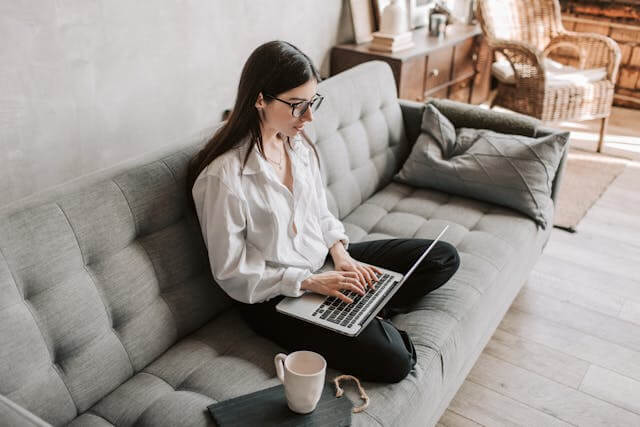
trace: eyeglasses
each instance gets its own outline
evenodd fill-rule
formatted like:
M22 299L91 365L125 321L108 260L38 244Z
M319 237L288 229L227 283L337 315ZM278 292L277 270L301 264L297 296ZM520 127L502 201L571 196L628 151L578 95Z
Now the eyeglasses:
M324 98L321 94L317 94L309 101L302 101L293 103L283 100L272 95L265 95L263 96L274 99L284 103L288 105L292 108L292 113L293 117L298 118L304 115L310 106L313 112L317 111L322 102Z

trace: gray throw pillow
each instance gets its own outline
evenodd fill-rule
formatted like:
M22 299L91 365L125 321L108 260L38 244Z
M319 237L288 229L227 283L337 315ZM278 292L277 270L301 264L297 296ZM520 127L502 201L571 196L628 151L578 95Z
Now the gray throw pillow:
M548 218L544 216L549 204L553 203L551 197L552 183L569 137L569 132L560 132L538 138L498 133L489 130L466 128L455 129L452 123L432 105L427 105L424 112L421 133L403 167L393 180L419 187L431 188L454 194L494 203L515 209L531 217L542 227L546 228Z

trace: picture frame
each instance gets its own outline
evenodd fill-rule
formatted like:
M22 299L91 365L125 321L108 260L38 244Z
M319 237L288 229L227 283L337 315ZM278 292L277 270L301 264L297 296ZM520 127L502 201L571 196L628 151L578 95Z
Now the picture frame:
M391 0L372 0L372 4L375 18L375 27L376 31L379 31L380 27L382 14L385 7L391 3Z
M406 0L405 8L407 11L407 20L410 30L426 25L428 13L432 6L433 6L434 0ZM391 0L372 0L373 7L376 23L375 27L377 31L380 29L381 18L385 7L391 3Z
M409 0L409 4L408 6L409 12L409 16L410 28L413 29L423 27L428 25L428 17L429 13L435 2L434 0Z
M376 22L371 0L349 0L355 43L358 44L369 42L373 40L372 33L376 31Z

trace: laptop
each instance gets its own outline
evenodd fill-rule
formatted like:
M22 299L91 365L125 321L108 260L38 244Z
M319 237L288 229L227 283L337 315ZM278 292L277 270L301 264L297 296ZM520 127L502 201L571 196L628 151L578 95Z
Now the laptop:
M448 224L427 248L419 258L404 275L384 268L378 267L383 273L375 285L375 291L368 287L364 295L349 291L341 291L353 301L349 304L335 297L312 293L308 293L300 297L285 297L276 306L277 311L334 331L349 336L356 336L363 330L411 275L417 267L433 248L448 228ZM328 261L316 273L333 270L333 263L329 257Z

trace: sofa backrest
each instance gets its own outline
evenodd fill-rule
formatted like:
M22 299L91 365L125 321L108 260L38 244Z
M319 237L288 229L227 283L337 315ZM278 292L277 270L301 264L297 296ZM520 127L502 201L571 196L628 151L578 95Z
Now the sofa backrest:
M327 199L329 207L333 214L342 219L382 187L389 183L408 155L409 150L400 106L398 102L394 77L389 65L381 61L371 61L356 66L320 83L317 91L325 97L322 106L314 115L314 119L307 127L308 134L315 143L320 156L323 179L327 189Z
M154 157L92 183L87 183L37 199L24 208L3 211L0 215L0 393L53 424L64 424L83 412L161 354L180 338L200 327L231 304L230 298L214 283L196 215L186 202L185 181L188 160L204 145L202 139L168 155ZM406 140L392 72L386 63L364 64L321 83L319 90L326 98L309 131L317 143L331 210L342 218L390 180L407 154Z
M55 200L0 216L0 392L53 424L64 424L82 412L161 354L178 339L201 326L231 303L230 298L214 285L197 219L186 203L185 178L187 161L197 148L193 146L150 163L135 167L112 178L61 196Z

